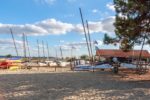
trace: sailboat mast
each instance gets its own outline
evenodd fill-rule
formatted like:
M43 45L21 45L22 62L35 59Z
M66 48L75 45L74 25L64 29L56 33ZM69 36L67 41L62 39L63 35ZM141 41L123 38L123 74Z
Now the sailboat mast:
M45 59L45 52L44 41L42 41L43 52L43 56Z
M61 46L60 45L60 51L61 57L63 60L63 55Z
M29 59L31 57L30 52L29 44L27 36L26 37L26 42L27 46L26 44L28 51L29 55Z
M39 41L37 39L37 43L38 53L38 59L40 59L40 50L39 45Z
M50 58L49 48L48 41L47 43L47 48L48 58Z
M26 41L24 32L22 35L23 43L23 48L24 58L26 58L26 42L25 44Z
M57 48L55 48L56 58L57 59L58 59Z
M93 54L92 45L91 38L90 34L88 21L86 20L87 29L88 33L87 31L89 40L90 47L92 59L93 62Z
M84 23L82 12L80 7L79 9L81 18L82 24L84 31L84 33L85 37L88 50L89 56L91 59L90 49L88 44L88 40L86 30Z
M17 56L19 56L16 44L13 33L12 29L10 27L10 32L12 37L15 49Z

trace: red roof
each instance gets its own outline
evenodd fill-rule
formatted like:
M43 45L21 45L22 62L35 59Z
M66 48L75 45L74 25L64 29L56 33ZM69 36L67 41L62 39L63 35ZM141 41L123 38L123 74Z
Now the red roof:
M123 50L119 50L105 49L99 49L101 50L97 50L96 53L97 56L110 57L126 57L124 58L131 57L139 57L140 54L140 50L131 50L127 52L121 51ZM150 55L148 51L147 50L143 50L142 53L142 57L149 58L150 58Z

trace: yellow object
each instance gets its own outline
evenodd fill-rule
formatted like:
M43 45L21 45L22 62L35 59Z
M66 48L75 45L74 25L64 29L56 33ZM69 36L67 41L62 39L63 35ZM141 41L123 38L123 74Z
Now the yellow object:
M12 66L8 69L14 71L15 71L21 68L19 67L21 66Z
M20 60L10 60L8 61L12 63L11 66L21 66L22 65L22 61Z
M23 61L19 60L11 60L12 63L21 63Z

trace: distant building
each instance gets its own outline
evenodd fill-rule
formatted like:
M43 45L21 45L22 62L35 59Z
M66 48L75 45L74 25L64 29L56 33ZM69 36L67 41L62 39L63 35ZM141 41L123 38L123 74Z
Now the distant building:
M96 51L96 56L99 58L103 57L104 58L114 58L112 57L120 58L120 60L123 60L128 59L129 61L130 57L132 59L138 59L140 54L140 50L131 50L127 52L122 51L122 50L108 49L100 49ZM143 50L142 53L142 57L141 55L142 59L149 60L150 58L150 54L147 50Z

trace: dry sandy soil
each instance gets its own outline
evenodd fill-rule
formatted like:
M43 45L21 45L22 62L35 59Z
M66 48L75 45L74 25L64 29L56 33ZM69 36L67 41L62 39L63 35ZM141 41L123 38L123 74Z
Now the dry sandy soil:
M127 74L127 72L122 73L121 71L119 75L115 75L111 72L109 71L101 72L103 71L93 72L78 72L68 71L68 69L57 69L57 72L54 72L54 69L43 69L45 68L37 70L35 69L30 70L8 71L0 70L0 100L150 100L150 73L145 75L130 74L132 73ZM149 77L145 79L144 77L147 77L148 75Z

